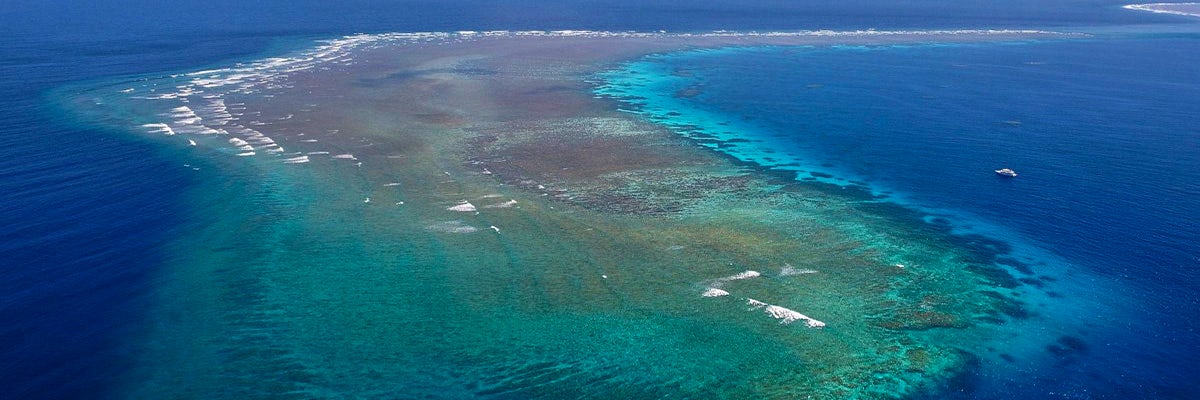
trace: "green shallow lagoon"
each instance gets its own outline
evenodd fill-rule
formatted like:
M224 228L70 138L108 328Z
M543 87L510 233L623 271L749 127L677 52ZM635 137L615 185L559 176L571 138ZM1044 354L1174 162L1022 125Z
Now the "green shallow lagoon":
M592 95L587 79L621 57L591 61L556 39L503 38L496 41L378 44L319 50L314 62L278 66L288 71L221 85L242 71L222 71L154 79L81 92L79 103L127 125L166 123L177 133L161 139L204 160L204 183L192 191L196 228L170 250L175 256L160 278L159 307L149 319L135 374L127 379L128 397L221 398L614 398L893 398L937 393L979 366L978 350L1006 321L1027 317L992 249L975 245L863 190L795 180L718 154ZM571 40L619 55L678 49L673 46ZM169 98L122 99L189 82L196 91Z

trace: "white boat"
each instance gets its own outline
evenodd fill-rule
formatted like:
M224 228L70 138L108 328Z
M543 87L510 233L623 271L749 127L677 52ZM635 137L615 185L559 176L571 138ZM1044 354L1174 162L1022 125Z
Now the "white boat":
M1018 176L1016 172L1011 169L1007 168L1002 168L1004 169L995 170L995 173L1002 176L1011 177L1016 177Z

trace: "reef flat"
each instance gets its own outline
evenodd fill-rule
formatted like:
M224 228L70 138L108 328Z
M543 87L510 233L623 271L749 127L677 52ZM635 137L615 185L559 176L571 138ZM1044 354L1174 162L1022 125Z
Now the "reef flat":
M544 397L900 398L935 393L977 368L980 350L1000 326L1030 315L1017 293L1020 262L1007 257L1003 244L956 235L864 190L810 182L721 155L595 92L598 73L646 54L736 46L824 46L1052 39L1065 35L1036 31L908 31L670 34L563 32L477 32L358 35L335 40L296 54L203 71L133 79L77 90L71 102L85 118L147 134L187 155L187 167L209 177L194 190L195 232L174 247L172 262L160 279L159 310L145 331L137 367L122 389L131 397L354 397L521 398Z

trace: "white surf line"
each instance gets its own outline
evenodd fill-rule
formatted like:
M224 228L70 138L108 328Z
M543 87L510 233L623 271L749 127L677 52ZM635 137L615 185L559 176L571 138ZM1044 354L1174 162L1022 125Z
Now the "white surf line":
M490 209L499 208L510 208L514 207L519 203L515 200L510 199L506 202L488 205L482 206L485 208L492 208Z
M553 37L616 37L620 38L721 37L785 37L818 36L824 37L861 36L929 35L995 35L1018 34L1063 34L1060 32L1041 30L985 29L936 30L869 30L837 31L829 30L767 31L735 31L721 30L699 33L645 32L624 32L581 30L567 30L545 31L540 30L518 31L499 31L477 32L463 31L451 33L442 33L440 37L454 37L466 39L477 37L519 37L530 36ZM391 34L378 34L384 36Z
M228 142L233 145L238 149L242 151L251 152L256 149L252 146L246 141L242 139L234 137L229 139L228 138Z
M779 319L781 324L790 324L796 321L804 321L809 328L822 328L826 326L824 322L811 318L793 310L759 301L751 298L746 298L747 303L750 307L751 311L762 309L767 314L773 318Z
M1200 17L1200 9L1196 12L1191 12L1167 9L1161 7L1178 6L1195 6L1200 7L1200 3L1189 2L1187 3L1157 3L1135 4L1124 5L1122 8L1131 10L1144 11L1155 13L1177 15L1195 17Z
M169 125L162 123L151 123L140 125L144 128L146 128L152 133L161 133L165 135L175 135L176 133Z
M713 288L722 288L724 284L729 282L748 279L756 278L761 276L761 273L752 270L748 270L737 274L729 276L714 279L709 282L709 286Z
M437 232L462 234L465 233L473 233L478 231L478 228L466 224L460 220L454 220L452 221L448 221L431 224L426 227L429 230Z
M478 209L471 203L467 201L462 201L460 204L453 206L447 208L448 211L463 212L474 212Z
M785 264L785 266L781 268L779 275L784 277L788 276L792 276L819 273L816 270L810 269L797 268L789 264Z

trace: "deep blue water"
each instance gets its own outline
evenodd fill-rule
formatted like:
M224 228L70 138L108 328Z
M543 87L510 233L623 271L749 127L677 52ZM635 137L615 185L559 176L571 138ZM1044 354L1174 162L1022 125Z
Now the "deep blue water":
M1191 384L1200 374L1200 334L1193 316L1200 315L1200 272L1200 121L1200 86L1195 67L1200 60L1200 35L1109 37L1085 40L993 44L850 47L827 49L765 48L656 55L626 67L635 89L619 92L646 114L735 157L767 167L796 171L797 179L865 187L894 201L930 213L926 220L1006 242L1031 275L1050 277L1025 282L1055 295L1043 300L1060 321L1081 317L1064 310L1087 310L1080 320L1080 353L1047 347L1058 359L1053 366L1038 366L1019 358L979 379L1016 385L976 392L988 398L1058 394L1088 397L1195 397ZM1015 179L996 176L992 171L1006 166L1020 173Z
M815 1L712 2L682 5L672 1L634 2L525 2L260 1L123 1L95 2L15 0L0 8L0 339L0 398L103 398L108 383L126 367L122 335L139 327L155 270L164 264L161 246L188 229L175 198L199 179L183 173L170 153L121 132L102 131L72 122L47 99L48 92L67 83L124 75L177 70L252 56L278 44L280 38L304 35L329 36L358 32L472 29L551 29L568 28L652 30L982 27L1039 27L1174 22L1180 19L1119 10L1109 1L1057 1L1051 10L1045 1L989 2L839 2L837 6ZM999 200L1032 203L1031 194L1087 197L1116 190L1101 183L1065 195L1035 190L1055 187L1044 176L1069 177L1095 170L1045 166L1029 153L1007 152L995 157L1028 174ZM1146 274L1148 262L1163 266L1161 280L1193 288L1195 280L1175 273L1194 267L1196 253L1181 247L1161 257L1150 255L1140 240L1120 253L1120 258L1137 261L1137 268L1123 272L1112 262L1114 273ZM1127 225L1195 210L1170 202L1192 189L1184 185L1158 196L1143 194L1127 199L1151 213L1121 213L1116 224ZM1116 244L1067 237L1062 244L1066 255L1084 254ZM1013 117L1025 122L1011 134L1035 137L1040 124L1055 124L1012 110ZM1183 143L1159 157L1176 159L1182 167L1198 165ZM944 191L916 191L931 201L980 201ZM971 181L962 169L937 175L939 179ZM1142 76L1149 90L1163 92L1160 76ZM1188 224L1165 239L1187 243ZM911 190L921 181L897 179L896 190ZM1196 52L1179 52L1175 68L1182 68ZM1180 312L1195 311L1194 298L1182 307ZM1078 151L1087 147L1064 145L1063 151ZM1014 229L1036 229L1014 221ZM1168 206L1170 215L1150 212ZM1118 119L1125 124L1141 119Z
M777 134L767 139L780 150L795 151L841 174L906 194L917 203L962 210L1014 229L1093 269L1141 285L1138 289L1195 282L1200 255L1200 151L1200 89L1194 66L1200 65L1200 36L1173 38L1115 39L1027 44L768 52L730 57L691 58L682 66L702 76L703 94L693 99L701 106L740 117ZM993 177L991 170L1010 166L1021 174L1018 180ZM1196 297L1181 297L1195 307Z

